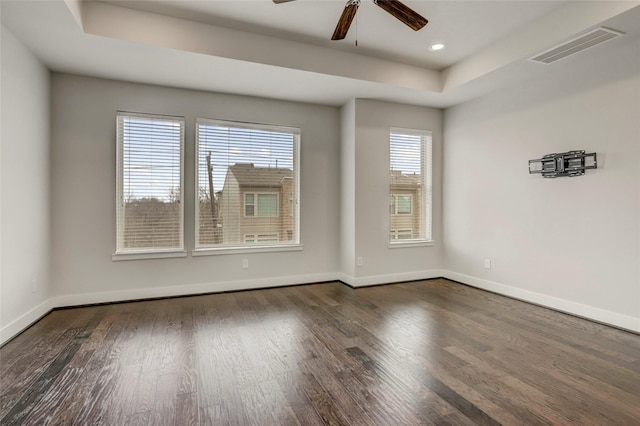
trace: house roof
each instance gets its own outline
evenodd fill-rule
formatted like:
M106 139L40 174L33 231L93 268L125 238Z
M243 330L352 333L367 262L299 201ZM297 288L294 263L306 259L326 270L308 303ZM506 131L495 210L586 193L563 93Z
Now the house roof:
M256 167L251 163L239 163L229 167L228 173L232 173L240 186L267 187L280 187L283 179L292 177L292 170L286 168Z
M391 187L397 188L414 189L420 185L421 180L419 175L411 174L404 174L400 171L393 171L391 175Z

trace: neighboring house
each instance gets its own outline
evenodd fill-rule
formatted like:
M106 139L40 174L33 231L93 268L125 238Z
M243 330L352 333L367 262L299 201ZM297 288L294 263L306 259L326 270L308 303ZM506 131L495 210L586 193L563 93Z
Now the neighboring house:
M222 226L222 244L228 244L290 242L295 240L294 229L294 193L292 171L286 168L257 167L249 163L239 163L228 168L223 189L219 194L220 215L219 219Z
M403 174L402 171L392 171L391 176L389 208L390 210L390 240L411 239L420 238L423 233L421 216L423 208L422 204L423 200L420 175L412 174Z

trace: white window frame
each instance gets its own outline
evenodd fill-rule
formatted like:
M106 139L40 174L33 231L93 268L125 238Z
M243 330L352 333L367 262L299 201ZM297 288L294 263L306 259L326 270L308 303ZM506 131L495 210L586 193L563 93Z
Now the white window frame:
M391 184L389 184L389 198L395 195L412 195L412 212L410 215L404 214L392 214L388 208L389 237L388 248L395 248L425 246L430 246L434 245L432 228L433 216L433 137L432 132L428 130L391 127L389 135L389 147L391 144L391 139L394 134L417 136L421 137L422 145L420 162L421 166L420 174L422 177L421 188L422 186L421 197L420 216L421 228L424 234L410 239L393 239L391 224L392 217L412 216L416 206L412 194L404 194L391 190ZM392 168L390 158L389 169L390 177ZM397 202L394 210L397 212Z
M247 191L243 193L243 213L245 218L269 218L278 217L280 212L279 203L279 193L275 192L261 192ZM257 214L259 209L259 202L258 204L259 195L276 195L276 215L261 215ZM247 206L246 201L246 195L254 195L254 215L246 215L246 208Z
M217 247L205 246L199 247L199 200L196 196L195 221L195 247L191 252L191 256L203 256L233 253L245 253L291 251L300 251L304 249L301 240L300 228L301 218L300 213L301 207L300 198L300 170L301 132L300 128L287 126L245 122L214 119L196 118L195 155L196 163L195 180L195 189L199 188L198 154L199 150L199 125L208 125L240 128L289 133L293 135L293 175L294 181L293 188L293 209L290 214L296 217L293 232L297 239L293 242L280 242L269 245L257 245L241 243L234 245L221 245ZM242 217L259 218L266 218L274 216L246 216L244 192L243 191L242 202ZM278 215L280 212L280 197L278 197Z
M135 112L117 111L116 116L116 248L111 259L115 261L124 260L133 260L157 258L186 257L187 253L184 248L184 152L185 130L185 118L180 116L173 116ZM124 204L125 200L124 187L124 140L122 118L140 118L144 119L174 121L180 123L180 153L179 164L180 172L179 231L179 246L170 248L123 248L124 234Z

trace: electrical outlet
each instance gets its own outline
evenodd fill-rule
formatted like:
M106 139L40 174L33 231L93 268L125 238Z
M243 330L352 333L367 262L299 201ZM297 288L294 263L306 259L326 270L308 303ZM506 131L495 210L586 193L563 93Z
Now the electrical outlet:
M249 263L248 259L243 259L242 262L242 268L244 269L248 269L249 267Z
M487 269L491 269L491 260L489 259L485 259L484 262L484 268Z
M356 262L357 266L359 267L363 266L363 257L357 257Z

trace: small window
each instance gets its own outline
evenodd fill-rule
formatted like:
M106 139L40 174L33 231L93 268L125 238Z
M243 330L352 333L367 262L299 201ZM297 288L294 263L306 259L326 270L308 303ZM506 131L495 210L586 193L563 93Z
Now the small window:
M292 217L293 217L294 207L294 200L292 195L290 195L289 200L289 216ZM287 231L290 232L292 231Z
M278 194L245 193L245 216L272 217L278 217Z
M403 229L401 230L392 230L391 232L390 239L393 240L403 240L412 239L412 233L411 229Z
M432 142L431 131L391 128L389 148L390 157L389 216L390 242L400 244L402 240L423 241L432 241L432 159Z
M255 198L254 194L245 194L245 216L254 216L255 214Z
M278 198L277 194L257 194L258 203L257 216L266 217L274 217L278 215Z
M390 213L393 215L404 214L408 215L412 214L413 199L412 195L394 195L396 194L390 196Z

